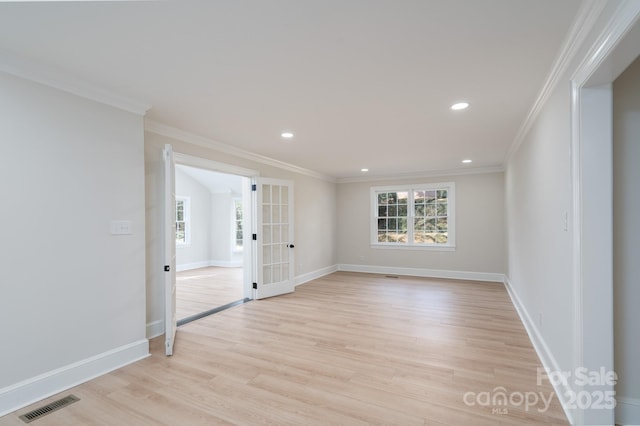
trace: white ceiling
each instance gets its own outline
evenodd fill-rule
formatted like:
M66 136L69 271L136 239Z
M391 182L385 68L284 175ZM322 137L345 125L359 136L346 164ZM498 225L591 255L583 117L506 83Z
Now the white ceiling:
M106 90L151 105L147 118L232 146L338 178L361 176L360 168L367 167L371 176L501 166L506 154L541 89L581 4L577 0L228 0L186 1L0 3L0 55L50 67ZM448 107L461 99L471 103L469 110L454 112ZM286 129L296 134L288 143L279 136ZM460 164L463 158L474 159L471 165Z
M188 166L176 164L176 169L184 173L208 189L211 194L228 194L234 196L242 196L243 191L242 186L243 178L239 176L216 172L212 171Z

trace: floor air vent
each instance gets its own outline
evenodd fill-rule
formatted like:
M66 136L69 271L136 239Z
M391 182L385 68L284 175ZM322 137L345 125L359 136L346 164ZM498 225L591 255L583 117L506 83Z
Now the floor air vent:
M25 414L18 417L26 423L29 423L42 417L53 412L63 408L79 400L80 399L73 395L70 395L66 397L43 406Z

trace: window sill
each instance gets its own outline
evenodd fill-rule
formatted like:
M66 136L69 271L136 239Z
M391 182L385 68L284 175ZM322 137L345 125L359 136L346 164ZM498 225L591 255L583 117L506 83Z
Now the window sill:
M435 251L452 252L456 250L456 245L449 245L437 246L433 245L425 246L414 245L398 244L371 244L371 248L376 249L406 250L431 251Z

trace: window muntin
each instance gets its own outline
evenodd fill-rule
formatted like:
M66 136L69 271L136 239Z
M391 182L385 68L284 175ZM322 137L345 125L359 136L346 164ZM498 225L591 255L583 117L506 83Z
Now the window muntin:
M372 228L371 243L375 246L404 247L412 248L431 247L451 248L455 246L454 231L454 182L442 183L398 186L392 187L371 187L372 199Z

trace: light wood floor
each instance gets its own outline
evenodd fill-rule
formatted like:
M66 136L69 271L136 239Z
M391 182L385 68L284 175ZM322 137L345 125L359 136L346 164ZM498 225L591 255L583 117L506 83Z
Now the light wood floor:
M133 425L156 424L179 425L221 424L354 425L377 424L410 425L485 425L568 424L556 398L548 411L540 414L541 403L527 411L521 406L508 406L505 414L492 413L492 406L467 405L462 401L466 392L492 392L500 386L509 394L516 392L553 392L548 382L536 386L536 369L541 365L502 284L381 276L349 273L336 273L298 287L293 294L247 303L191 323L179 329L173 358L162 356L162 337L151 342L153 356L91 381L45 401L53 400L72 393L82 400L36 421L34 425ZM0 425L20 425L17 416L37 407L41 402L0 419Z
M182 319L244 298L243 291L243 268L211 267L205 267L176 273L176 311L177 319Z

